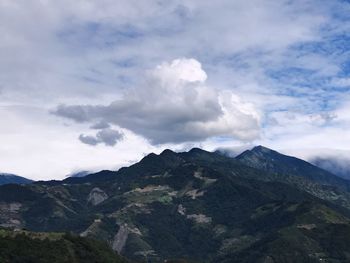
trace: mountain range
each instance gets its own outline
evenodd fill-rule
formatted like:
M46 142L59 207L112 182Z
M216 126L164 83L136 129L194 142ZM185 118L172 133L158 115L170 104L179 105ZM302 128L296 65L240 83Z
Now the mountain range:
M130 260L138 262L161 262L173 260L183 260L180 262L261 262L265 263L302 262L350 262L350 182L303 160L284 155L262 146L257 146L240 154L234 158L216 152L212 153L196 148L186 152L177 153L167 149L158 155L151 153L135 164L115 171L103 171L80 177L70 177L60 181L41 181L26 185L11 184L0 186L0 226L12 229L25 229L35 232L71 232L86 238L101 240L108 243L112 249Z
M28 184L33 182L32 180L16 175L12 174L4 173L0 173L0 185L9 184Z

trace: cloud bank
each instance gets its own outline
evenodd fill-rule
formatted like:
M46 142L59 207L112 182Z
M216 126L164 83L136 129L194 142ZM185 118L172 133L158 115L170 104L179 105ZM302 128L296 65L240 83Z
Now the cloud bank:
M350 178L350 154L348 153L344 156L340 155L336 155L332 152L330 152L330 153L315 157L312 157L310 160L311 163L324 169L329 171L334 174L349 180Z
M250 141L259 137L259 128L260 116L252 104L245 102L231 91L218 89L210 87L206 84L207 76L200 63L194 59L181 58L169 62L165 62L157 66L152 70L147 72L143 85L126 91L119 100L114 101L108 105L61 105L52 113L79 122L97 122L107 124L113 124L142 136L149 140L152 144L179 143L195 141L202 141L212 137L227 137L244 141ZM89 136L80 136L80 140L84 143L95 145L100 141L106 142L98 132L97 138Z
M349 62L350 2L342 0L250 0L187 0L154 0L44 1L30 0L24 1L0 0L0 142L0 171L18 174L35 179L58 178L77 170L113 169L139 159L147 152L161 152L164 148L183 149L196 146L208 149L244 147L251 144L260 144L307 159L306 150L319 157L321 147L329 151L350 149L349 119L350 69ZM124 134L122 140L117 133L105 136L102 132L107 128ZM191 62L183 57L197 59ZM56 108L57 115L49 113Z

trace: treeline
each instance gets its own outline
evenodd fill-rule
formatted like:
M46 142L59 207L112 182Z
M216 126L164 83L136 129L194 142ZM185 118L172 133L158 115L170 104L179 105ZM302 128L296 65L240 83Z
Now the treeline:
M47 237L42 239L32 237L26 233L21 233L14 235L0 235L0 262L5 263L124 263L128 262L119 256L104 243L99 241L85 238L69 234L65 234L57 239L51 239Z

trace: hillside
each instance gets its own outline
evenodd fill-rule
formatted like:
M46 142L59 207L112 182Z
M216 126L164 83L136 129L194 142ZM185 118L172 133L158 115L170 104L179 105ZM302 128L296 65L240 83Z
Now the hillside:
M331 202L344 207L350 210L350 196L349 192L350 186L350 181L344 179L305 161L294 157L281 154L275 151L262 146L258 146L246 151L234 158L241 163L253 168L263 171L267 174L260 177L261 180L274 181L285 183L311 194L317 197Z
M0 185L9 184L28 184L33 182L32 180L19 176L11 174L4 173L0 173Z
M25 231L13 231L0 229L0 262L7 263L22 263L26 262L45 263L90 263L100 262L109 263L126 263L126 261L120 257L108 247L108 245L100 241L80 237L69 234L57 233L36 233Z
M317 157L311 158L310 162L317 166L322 168L345 179L349 180L350 179L350 175L349 158L344 157L340 156L327 156L325 157Z
M178 153L167 150L158 155L150 154L134 165L115 171L104 171L79 178L68 178L62 181L39 182L29 185L5 185L0 187L0 224L7 227L24 228L34 231L60 232L71 231L84 237L90 237L106 241L115 251L133 260L157 262L179 259L196 262L349 262L350 251L345 244L348 244L350 224L349 196L346 181L296 158L291 159L271 150L264 148L258 159L239 156L235 159L195 148L188 152ZM333 244L338 244L336 250Z
M329 172L300 159L294 157L281 154L275 151L262 146L256 146L252 150L248 150L237 156L236 159L245 164L251 167L265 171L272 174L297 176L325 185L335 185L344 189L349 190L350 185L350 181L346 180L335 175Z

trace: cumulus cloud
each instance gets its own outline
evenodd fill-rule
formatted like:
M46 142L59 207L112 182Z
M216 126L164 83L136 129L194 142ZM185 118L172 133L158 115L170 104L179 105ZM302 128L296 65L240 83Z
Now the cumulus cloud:
M97 130L101 129L105 129L110 128L110 126L107 122L103 121L99 121L101 122L98 122L90 126L91 129L99 129Z
M36 178L40 176L57 177L77 168L73 157L79 156L79 168L93 170L92 163L102 169L137 159L144 153L166 147L179 147L179 145L151 145L136 132L154 143L190 141L186 144L213 148L233 146L240 143L229 138L255 138L258 129L247 129L261 121L242 112L257 112L240 98L248 99L263 113L261 138L258 143L278 149L284 148L321 147L349 149L349 108L332 116L318 115L323 112L333 111L349 99L349 53L346 47L350 16L350 4L345 1L296 0L266 1L257 0L147 1L130 0L70 1L26 1L0 0L0 58L0 108L0 124L0 140L5 143L0 152L2 160L0 169ZM114 147L91 147L88 151L76 137L83 132L83 140L102 145L96 134L102 129L111 128L113 123L122 127L126 137ZM194 57L203 63L205 70L193 72L182 63L180 67L163 66L161 62L184 56ZM84 124L65 125L67 121L46 113L60 103L65 105L58 108L69 118ZM147 79L141 77L144 71L156 65L160 67L149 72ZM168 89L159 87L161 82L171 82L175 84ZM232 89L228 96L212 87ZM212 138L203 142L194 142L210 136L228 136L228 138ZM286 111L295 113L295 117L286 115ZM91 127L90 131L81 131L82 127ZM26 107L36 107L35 114ZM202 106L194 98L203 99ZM116 157L116 152L123 152L123 156ZM171 131L166 134L165 125ZM161 103L170 105L164 108Z
M98 144L99 142L96 137L82 134L79 137L79 139L82 143L90 145L94 145L93 146Z
M96 122L111 123L143 136L153 144L176 143L204 140L211 137L228 137L245 141L256 139L259 135L259 114L252 104L245 102L231 91L224 91L210 87L206 83L207 75L197 60L183 58L176 59L169 63L165 62L159 65L153 70L149 71L146 75L143 86L126 91L120 100L115 101L108 105L61 105L53 112L58 115L79 122ZM82 137L88 140L94 142L91 138Z
M123 133L119 132L119 131L108 128L104 129L103 129L98 132L97 132L96 136L87 135L81 134L79 137L79 139L82 143L94 146L101 143L105 144L107 146L115 146L118 141L122 140L124 136Z

